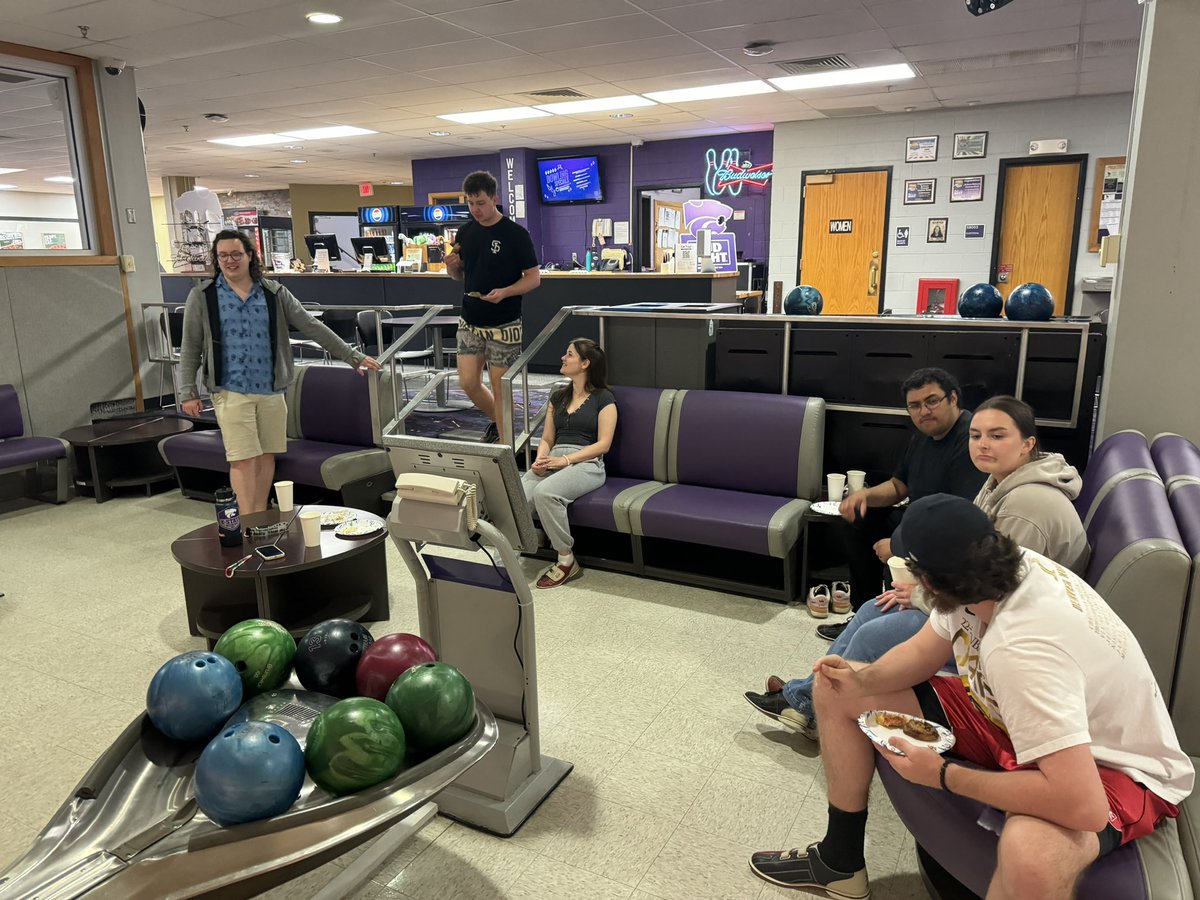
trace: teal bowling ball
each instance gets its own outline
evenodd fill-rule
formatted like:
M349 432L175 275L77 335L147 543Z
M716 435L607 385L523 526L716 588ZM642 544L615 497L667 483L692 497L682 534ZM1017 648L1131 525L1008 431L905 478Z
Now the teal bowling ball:
M316 718L308 734L304 755L306 769L316 784L335 796L356 792L392 778L403 768L406 749L405 732L396 714L385 704L370 698L356 697L342 700L329 707Z
M958 312L961 317L968 318L999 318L1004 308L1004 299L1002 294L994 285L987 283L976 283L965 289L960 297L958 305Z
M413 667L396 680L387 695L386 703L396 714L403 725L407 739L413 747L425 752L436 752L461 739L471 728L475 720L475 700L473 690L468 680L453 666L440 662L430 662Z
M823 308L823 298L819 290L809 285L800 285L789 292L784 301L784 312L789 315L819 315Z
M211 820L224 827L271 817L285 812L299 796L305 777L304 755L295 737L277 724L258 721L249 721L222 729L205 748L196 765L194 783L197 805Z
M1049 290L1043 284L1031 282L1019 285L1010 294L1005 305L1005 312L1008 319L1015 321L1049 321L1054 315L1054 300Z
M235 712L243 700L243 687L237 671L228 660L211 651L191 651L175 657L161 666L153 677L147 691L146 704L147 714L152 724L162 733L175 740L191 742L209 738L216 733L229 716Z

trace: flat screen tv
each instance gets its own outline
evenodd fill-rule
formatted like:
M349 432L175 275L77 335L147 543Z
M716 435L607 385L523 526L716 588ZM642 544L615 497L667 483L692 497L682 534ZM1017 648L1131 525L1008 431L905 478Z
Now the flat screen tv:
M604 200L598 159L595 155L537 160L542 202L547 203L566 203L599 202Z

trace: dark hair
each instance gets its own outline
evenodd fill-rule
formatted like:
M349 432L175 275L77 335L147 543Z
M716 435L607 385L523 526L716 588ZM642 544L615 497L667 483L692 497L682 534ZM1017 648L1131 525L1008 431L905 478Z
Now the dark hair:
M1034 445L1030 455L1030 459L1040 459L1044 454L1040 446L1034 411L1030 405L1021 400L1009 395L997 395L981 403L975 410L976 414L986 410L993 409L1008 415L1013 421L1023 439L1034 438Z
M256 283L262 279L262 273L261 266L256 249L252 241L243 233L235 229L226 229L219 232L213 240L211 251L214 274L220 273L217 247L218 243L225 240L239 240L250 261L248 266L250 276Z
M582 360L590 363L585 370L587 393L608 389L607 378L607 359L604 350L593 340L581 337L574 339L570 342ZM557 410L563 408L563 404L570 400L572 385L568 384L552 394L551 402Z
M961 402L962 395L958 381L949 372L933 366L916 370L910 374L901 386L901 395L906 399L909 392L920 388L931 383L936 383L948 397L953 392L956 402Z
M462 184L462 192L468 196L482 194L492 197L497 197L497 182L495 177L489 172L482 170L477 170L467 175Z
M933 595L933 606L941 613L951 612L961 607L988 600L1000 600L1013 592L1019 586L1022 550L1011 538L997 532L986 536L969 548L952 571L932 571L923 569L918 561L911 558L907 562L914 575L924 580Z

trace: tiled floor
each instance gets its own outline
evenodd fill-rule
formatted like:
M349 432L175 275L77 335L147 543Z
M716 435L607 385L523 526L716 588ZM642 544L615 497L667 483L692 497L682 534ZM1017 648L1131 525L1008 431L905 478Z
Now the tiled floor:
M515 837L503 841L439 818L384 864L357 897L427 900L518 898L589 900L742 900L809 895L775 888L751 876L745 861L753 849L803 845L823 835L826 808L822 768L814 746L753 712L740 692L760 687L768 673L800 673L826 648L803 609L592 570L571 586L536 597L539 678L544 752L575 763L573 772ZM203 645L186 631L179 570L169 554L169 538L209 521L211 508L171 492L150 499L126 497L101 505L82 498L60 507L18 501L0 505L0 676L6 714L0 721L0 868L22 852L91 763L139 711L150 676L171 655ZM911 841L880 789L872 801L867 857L876 900L925 898ZM416 628L413 586L393 547L388 549L393 619L371 627L376 635ZM356 851L267 895L308 898L357 855ZM542 565L525 561L531 575Z

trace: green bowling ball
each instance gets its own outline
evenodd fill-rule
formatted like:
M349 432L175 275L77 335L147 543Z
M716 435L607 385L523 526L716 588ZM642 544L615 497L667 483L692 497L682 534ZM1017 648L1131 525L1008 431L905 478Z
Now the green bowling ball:
M288 680L296 651L296 642L286 629L277 623L262 619L249 619L232 626L220 638L214 648L215 653L228 659L235 667L241 677L245 699L278 688Z
M383 703L370 698L355 697L339 701L321 713L313 723L307 737L305 756L306 769L316 784L335 795L352 793L392 778L403 768L406 748L405 733L396 714Z
M403 725L406 737L412 746L426 752L436 752L462 738L471 728L475 720L475 700L473 690L468 680L453 666L440 662L431 662L412 667L395 681L387 694L386 703L396 714Z

